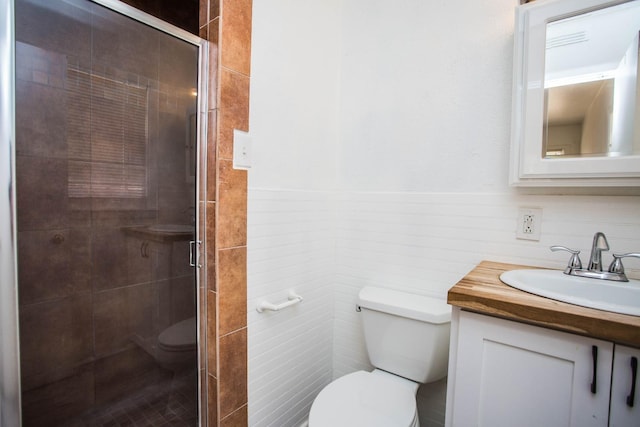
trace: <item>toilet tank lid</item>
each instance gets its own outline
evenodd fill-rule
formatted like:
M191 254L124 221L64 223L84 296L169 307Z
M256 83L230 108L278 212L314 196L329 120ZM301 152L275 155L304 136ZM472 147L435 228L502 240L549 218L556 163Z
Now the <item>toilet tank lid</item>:
M448 323L451 319L451 306L443 300L431 297L403 292L390 289L366 286L359 293L358 304L364 308L389 313L395 315L417 320L437 324Z

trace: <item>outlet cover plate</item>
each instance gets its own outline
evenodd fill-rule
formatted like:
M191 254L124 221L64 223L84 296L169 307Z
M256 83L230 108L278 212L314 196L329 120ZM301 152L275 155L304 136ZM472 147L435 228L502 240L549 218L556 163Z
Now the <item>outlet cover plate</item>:
M542 208L522 207L518 209L518 215L516 227L516 238L518 239L538 241L540 240L540 236L542 217Z
M233 168L235 169L246 170L251 168L252 164L252 137L246 132L234 129L233 134Z

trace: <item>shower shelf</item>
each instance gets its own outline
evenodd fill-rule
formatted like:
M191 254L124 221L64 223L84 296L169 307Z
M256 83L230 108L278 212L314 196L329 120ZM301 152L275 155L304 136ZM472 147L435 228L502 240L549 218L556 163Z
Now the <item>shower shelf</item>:
M192 240L194 234L193 231L168 232L155 230L148 226L138 226L136 227L123 227L122 230L125 234L145 240L149 240L164 243Z

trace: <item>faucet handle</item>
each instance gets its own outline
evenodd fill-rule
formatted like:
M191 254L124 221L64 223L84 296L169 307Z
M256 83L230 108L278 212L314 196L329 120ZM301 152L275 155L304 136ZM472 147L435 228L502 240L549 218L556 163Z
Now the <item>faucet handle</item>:
M626 253L624 254L612 254L614 259L610 265L608 271L612 273L624 274L624 267L622 263L622 258L633 257L640 258L640 253Z
M566 268L565 273L570 270L577 269L582 269L582 263L579 257L580 251L568 248L564 246L559 246L551 246L550 249L552 251L565 251L571 253L572 255Z

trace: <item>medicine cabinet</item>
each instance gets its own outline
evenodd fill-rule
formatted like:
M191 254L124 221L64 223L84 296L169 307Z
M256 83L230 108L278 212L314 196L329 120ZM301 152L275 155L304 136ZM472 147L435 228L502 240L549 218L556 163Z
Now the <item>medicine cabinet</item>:
M510 184L514 186L610 187L617 186L640 187L640 87L638 83L640 18L640 0L624 1L588 0L540 0L519 6L516 12L512 132L511 145Z

